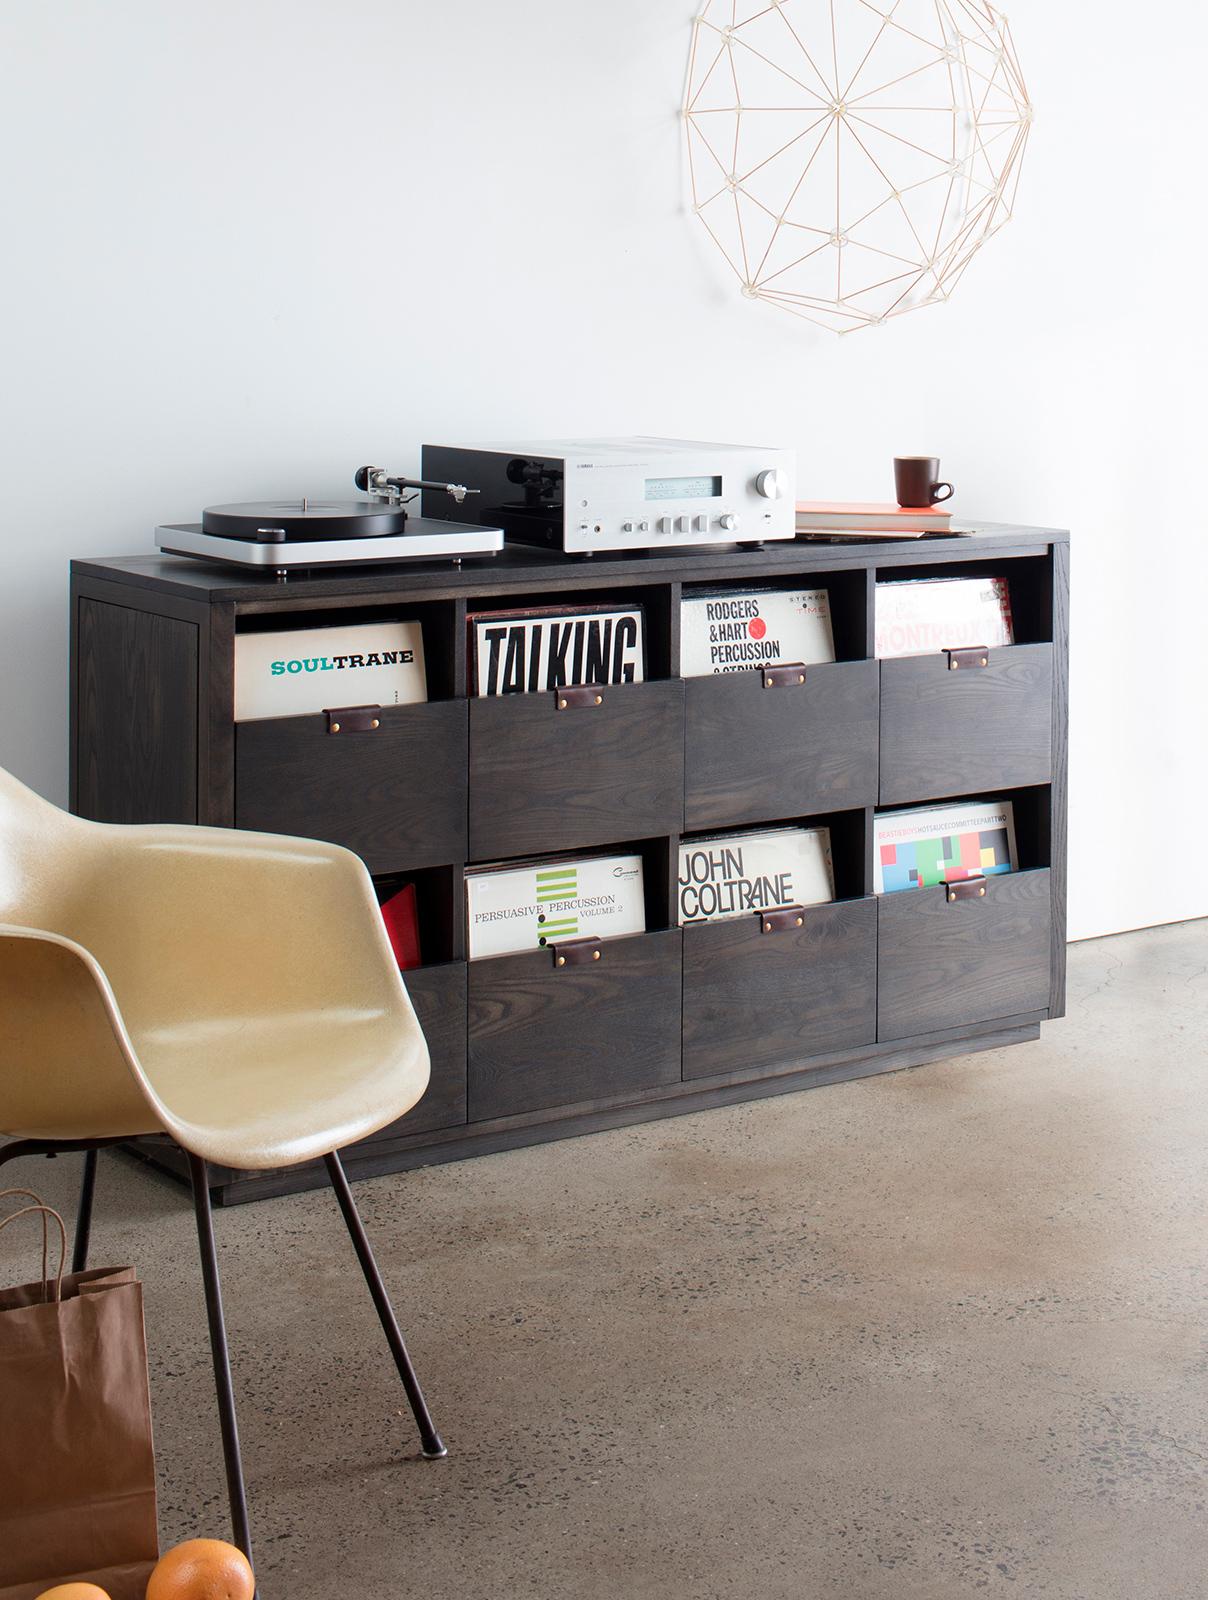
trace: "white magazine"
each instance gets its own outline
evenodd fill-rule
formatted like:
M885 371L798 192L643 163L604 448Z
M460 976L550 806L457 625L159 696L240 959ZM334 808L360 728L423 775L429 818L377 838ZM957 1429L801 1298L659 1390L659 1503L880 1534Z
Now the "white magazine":
M980 646L995 648L1013 644L1014 636L1008 582L1002 577L980 577L878 582L875 592L875 655L882 659L930 653L942 650Z
M684 839L679 848L678 919L680 925L698 921L731 919L787 905L810 905L829 902L835 898L829 829L780 828Z
M298 630L235 634L235 721L244 721L291 716L356 705L393 706L427 701L422 627L418 621L333 626Z
M571 939L590 937L608 938L643 932L646 926L642 857L635 854L536 861L504 869L476 869L466 873L468 953L469 960L531 950Z
M685 678L744 671L787 662L819 663L835 661L828 590L736 590L685 594L681 604L681 675Z

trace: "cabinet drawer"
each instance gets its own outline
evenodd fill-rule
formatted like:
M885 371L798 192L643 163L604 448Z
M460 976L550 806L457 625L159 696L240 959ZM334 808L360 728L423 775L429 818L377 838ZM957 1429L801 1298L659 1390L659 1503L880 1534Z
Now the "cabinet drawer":
M737 824L875 804L877 795L879 663L863 661L808 666L804 685L766 689L759 671L685 681L685 825L689 830Z
M882 1042L1048 1008L1050 997L1051 895L1048 869L986 878L986 898L949 901L943 886L884 895L878 902L879 924L878 997L878 1037Z
M946 653L881 661L880 803L889 804L1047 782L1052 774L1053 646L1042 642L990 650L987 666L950 670Z
M304 716L240 723L236 730L235 771L235 823L240 828L327 839L359 853L371 871L387 873L457 862L465 858L467 711L463 700L382 709L378 731L329 734L325 716Z
M773 1070L793 1067L814 1056L876 1040L877 904L870 898L805 908L802 928L764 934L760 916L684 927L683 1074L685 1079L728 1073L738 1068Z
M561 1105L580 1104L680 1080L681 939L677 929L602 942L600 962L557 969L547 949L469 963L469 1117L474 1122Z
M482 860L602 844L681 831L683 811L683 685L679 680L602 687L602 704L558 710L554 692L470 700L469 801L469 857Z

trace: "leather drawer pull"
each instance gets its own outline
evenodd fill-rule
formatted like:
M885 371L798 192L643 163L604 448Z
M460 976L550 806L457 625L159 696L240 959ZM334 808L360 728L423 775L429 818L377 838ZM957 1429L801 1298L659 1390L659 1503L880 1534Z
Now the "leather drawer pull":
M761 669L763 686L766 689L777 687L794 687L802 685L806 682L806 669L804 663L796 662L769 666L765 666Z
M353 733L367 733L379 730L381 709L380 704L327 709L324 713L327 719L327 730L328 734Z
M945 649L949 670L955 670L971 668L986 668L989 663L989 648L984 646Z
M802 927L804 923L804 907L800 905L792 905L758 913L762 934L768 934L779 931L790 930Z
M554 967L559 968L576 965L590 965L602 959L601 940L596 936L564 941L549 947L553 953Z
M554 691L555 709L560 710L598 706L603 703L603 688L594 684L584 686L567 686Z
M979 875L967 879L952 881L945 885L947 900L950 904L959 900L984 898L986 894L986 879Z

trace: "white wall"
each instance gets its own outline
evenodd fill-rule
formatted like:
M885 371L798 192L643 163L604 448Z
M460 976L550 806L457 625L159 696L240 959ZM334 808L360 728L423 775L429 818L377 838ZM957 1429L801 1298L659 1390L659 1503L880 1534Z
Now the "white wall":
M1074 529L1071 933L1082 936L1208 913L1208 855L1182 862L1175 830L1205 797L1203 604L1207 578L1201 93L1208 53L1208 13L1188 0L1148 12L1124 1L1017 0L1011 22L1038 114L1015 221L975 263L950 303L842 341L734 294L713 248L684 214L678 102L690 32L687 0L522 0L446 5L405 0L73 0L12 4L0 11L0 460L0 762L57 800L65 797L67 560L148 550L154 522L194 518L207 502L345 490L365 459L414 472L423 438L637 431L784 442L797 446L810 496L885 497L893 453L937 450L966 514Z

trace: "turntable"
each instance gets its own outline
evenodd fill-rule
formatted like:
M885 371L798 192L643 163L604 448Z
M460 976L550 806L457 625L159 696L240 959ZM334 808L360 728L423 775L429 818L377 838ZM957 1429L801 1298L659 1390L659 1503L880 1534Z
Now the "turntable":
M406 507L415 496L404 496L404 489L448 494L459 506L472 491L463 485L389 476L383 468L361 467L355 475L355 484L367 497L343 502L300 500L215 506L203 511L201 524L162 525L155 530L156 547L169 554L272 572L283 578L293 569L395 562L416 559L448 559L458 563L464 556L496 554L503 546L503 530L409 514Z

